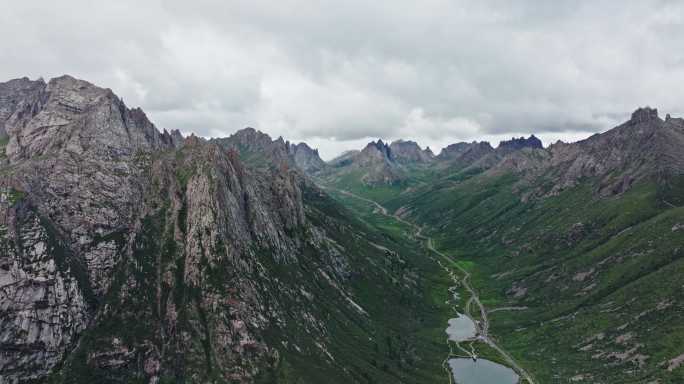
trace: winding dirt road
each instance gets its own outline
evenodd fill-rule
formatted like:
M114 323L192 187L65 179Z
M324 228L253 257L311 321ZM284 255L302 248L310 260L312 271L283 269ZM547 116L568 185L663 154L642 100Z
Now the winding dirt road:
M488 311L480 300L476 290L470 285L469 281L471 276L469 272L458 264L453 262L453 259L435 248L433 243L433 239L422 234L423 228L395 214L390 214L388 210L377 202L352 193L344 190L337 190L342 194L367 202L375 206L382 215L390 217L409 226L415 230L413 236L418 239L424 241L428 250L439 256L443 259L450 262L459 270L462 275L460 279L449 266L444 265L441 260L437 259L439 264L450 276L454 282L462 284L469 293L470 297L465 307L465 315L471 318L475 324L477 332L477 339L487 344L501 355L504 359L520 376L524 380L530 384L536 384L531 375L514 360L512 356L496 343L489 335L489 326ZM480 313L480 321L477 321L472 315L472 303L475 303ZM476 357L474 351L469 353L459 346L459 348L475 359Z

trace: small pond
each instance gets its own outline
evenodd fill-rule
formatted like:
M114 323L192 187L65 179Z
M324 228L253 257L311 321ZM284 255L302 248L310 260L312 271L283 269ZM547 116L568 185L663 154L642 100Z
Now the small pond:
M476 328L474 322L468 317L464 315L459 314L457 318L453 318L448 320L449 327L445 330L451 341L459 342L465 340L475 337L476 332Z
M484 359L478 359L475 361L469 358L453 358L448 361L454 379L457 384L517 384L519 381L519 376L512 369L497 363Z

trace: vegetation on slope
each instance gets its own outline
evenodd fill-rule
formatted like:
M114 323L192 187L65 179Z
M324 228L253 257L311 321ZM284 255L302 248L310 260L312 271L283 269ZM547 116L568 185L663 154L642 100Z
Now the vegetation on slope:
M681 283L684 261L684 210L681 206L681 179L671 178L666 183L641 182L622 195L609 198L595 196L589 181L552 197L521 202L518 178L510 174L495 176L484 174L424 189L418 193L401 196L387 204L406 212L414 219L429 226L440 250L472 265L473 280L489 308L525 308L521 310L501 310L491 314L493 334L542 382L560 382L572 378L589 382L643 382L658 379L665 384L682 381L683 369L672 366L671 360L682 354L684 304L681 299L684 288Z
M316 188L304 188L307 222L311 230L324 230L337 250L317 248L311 231L294 231L288 235L306 244L294 263L278 261L268 248L255 250L261 268L268 273L268 279L260 271L238 277L229 265L215 265L203 259L199 268L204 271L199 286L188 285L186 276L187 256L174 231L174 222L186 234L187 206L176 211L157 196L170 194L153 178L149 205L158 207L143 218L141 231L135 241L133 256L119 264L113 284L103 302L95 325L86 331L76 349L51 378L51 382L142 382L141 366L98 367L98 361L116 361L118 355L134 355L138 365L145 360L146 350L128 348L132 345L152 345L162 353L162 364L167 367L177 364L176 370L166 370L160 381L196 380L219 383L225 382L225 367L221 367L221 347L210 334L218 312L208 309L207 295L218 295L229 303L223 316L231 317L230 306L239 305L240 296L230 285L236 277L251 280L264 297L268 307L283 308L285 313L276 314L259 341L276 349L271 366L256 377L258 383L396 383L449 382L442 363L447 351L444 329L450 310L444 302L448 296L448 277L424 256L424 250L406 236L407 229L397 222L370 216L359 217ZM342 251L342 260L351 266L344 288L350 293L346 298L325 275L332 261L325 255ZM186 202L185 191L189 182L211 168L179 166L175 172L180 202ZM177 311L177 336L167 334L169 313ZM256 360L242 360L241 369L250 369ZM183 348L174 347L173 336L183 343ZM182 162L183 152L169 155ZM314 331L309 326L312 322L317 325Z

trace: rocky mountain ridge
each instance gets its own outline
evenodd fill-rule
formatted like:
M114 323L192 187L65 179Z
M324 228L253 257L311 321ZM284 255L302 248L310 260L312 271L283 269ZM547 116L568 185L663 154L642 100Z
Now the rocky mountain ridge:
M513 138L510 140L505 141L501 141L497 149L504 151L510 151L519 150L525 148L542 149L543 147L541 140L532 135L528 138L521 137L519 138Z
M549 180L546 184L551 186L528 192L534 195L551 195L575 185L582 179L595 179L597 193L604 195L618 194L625 191L636 181L646 178L683 173L684 167L680 154L684 141L682 130L684 119L668 117L664 120L660 118L656 109L645 107L636 110L629 121L608 131L574 143L556 143L544 148L540 140L534 135L503 141L494 149L488 142L456 143L443 148L439 155L426 162L415 158L402 164L425 164L436 171L449 173L460 172L470 173L483 172L501 173L510 172L523 175L531 186L543 178ZM410 178L402 169L394 159L395 155L390 146L370 143L364 150L337 163L337 172L345 172L345 167L354 166L365 170L364 182L368 184L390 184Z
M593 183L595 191L600 195L606 196L624 193L636 182L648 179L666 183L669 177L684 174L684 162L680 157L681 149L684 145L684 125L679 118L660 119L657 110L647 107L637 109L628 121L605 132L574 143L557 142L544 149L534 147L508 153L488 169L493 173L513 172L523 175L530 185L540 185L539 180L546 179L546 187L536 187L534 191L530 191L532 195L553 195L587 180Z
M231 148L237 150L247 161L254 160L253 163L270 164L286 164L290 166L295 167L309 174L315 174L324 170L327 164L321 159L317 149L312 149L305 143L301 143L295 144L285 140L281 137L274 140L268 135L251 127L247 127L238 131L226 138L213 139L213 141L226 148Z
M393 160L402 164L406 164L427 163L433 160L435 156L431 149L428 146L424 151L416 142L408 140L408 141L399 139L392 142L389 147L392 154Z
M393 184L401 179L402 165L396 161L394 152L390 145L384 142L380 140L368 143L362 150L352 151L348 151L327 163L329 166L326 172L319 176L326 177L333 176L335 177L352 173L361 173L358 177L368 184Z
M333 169L328 170L327 176L338 174L346 174L361 171L361 178L366 185L391 185L401 183L408 179L412 168L423 168L446 169L474 167L484 169L489 169L495 165L508 154L527 148L542 149L541 141L533 135L528 138L514 138L509 141L502 141L495 150L488 142L454 143L444 148L436 157L429 147L424 150L414 141L397 140L388 145L381 140L368 143L363 150L349 153L340 156L329 163Z
M673 175L680 175L684 173L684 160L681 155L681 150L684 146L684 126L681 119L660 120L657 109L647 108L636 109L630 120L606 132L572 144L559 143L549 147L550 156L548 163L555 169L554 174L558 179L560 188L566 188L575 184L583 178L595 178L599 180L598 191L603 194L622 193L636 181L648 178L661 178Z
M334 349L331 332L344 332L330 320L373 328L375 319L358 303L350 281L401 281L403 272L385 269L371 270L365 255L385 256L387 247L368 244L368 229L361 230L339 206L324 214L336 204L295 167L286 166L299 155L300 164L316 164L316 152L248 129L237 133L235 145L157 130L140 109L129 109L112 91L64 75L46 82L21 79L0 84L0 123L7 137L0 148L5 155L0 164L0 363L0 382L17 383L41 381L60 382L255 382L283 368L285 354L289 365L305 357L310 369L295 371L302 377L349 357ZM328 369L340 377L359 375L337 367ZM402 285L392 295L406 295L409 291ZM267 160L268 166L257 164L257 159ZM359 343L369 343L365 334ZM410 279L406 286L416 288Z
M144 191L137 179L144 175L137 158L141 154L171 149L180 144L177 135L159 133L140 110L130 110L110 91L64 75L49 81L21 79L0 84L4 111L1 122L9 138L4 151L6 158L0 185L3 197L0 219L2 238L2 309L2 372L5 380L40 378L64 357L93 318L98 299L110 288L114 268L129 245L128 240L118 235L135 227L135 219Z
M368 143L361 151L348 151L327 163L330 167L323 174L317 175L324 178L329 177L336 177L346 174L360 173L359 178L369 185L390 185L402 182L406 178L406 174L409 168L417 166L428 166L436 158L430 148L422 149L416 142L408 140L396 140L388 144L381 139Z
M313 149L303 142L296 144L290 144L290 152L294 158L294 164L308 174L314 174L323 171L327 165L321 158L317 149Z

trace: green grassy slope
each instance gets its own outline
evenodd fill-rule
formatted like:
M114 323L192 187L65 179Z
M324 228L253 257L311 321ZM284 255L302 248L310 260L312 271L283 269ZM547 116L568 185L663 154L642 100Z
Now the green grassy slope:
M488 308L507 307L528 307L524 310L497 311L491 314L493 333L514 356L542 382L565 382L572 377L590 382L645 382L658 379L663 383L681 382L684 377L684 367L668 371L669 360L684 353L684 311L682 275L684 264L684 208L674 206L682 204L682 180L672 179L667 183L640 183L623 195L610 198L597 198L587 183L553 197L522 203L515 187L518 180L512 175L489 176L475 175L433 185L387 202L390 208L408 210L412 219L429 226L439 249L472 265L473 280Z
M6 147L9 141L9 138L7 137L0 137L0 161L4 160L6 157Z
M450 309L444 303L448 295L448 277L424 257L423 250L407 238L401 225L395 221L372 215L357 216L326 196L311 192L305 198L312 208L307 214L314 225L323 226L336 225L340 228L334 238L346 251L357 271L351 281L356 302L369 312L369 321L364 321L353 314L345 314L340 303L319 296L316 302L317 310L326 318L332 342L330 352L335 357L337 368L327 362L283 348L283 363L273 376L264 378L264 382L292 383L348 383L351 375L353 382L366 383L432 383L449 382L441 364L447 353L444 330ZM368 207L349 205L356 213L369 212ZM277 331L273 339L279 338L278 332L286 333L290 339L295 329ZM299 281L307 290L309 282ZM341 374L341 367L345 367L348 375ZM377 248L386 247L388 251Z
M442 172L431 169L429 165L407 165L402 168L403 179L392 184L368 184L363 182L363 177L367 172L362 169L334 169L330 170L325 174L317 176L317 182L334 190L344 190L375 201L382 204L387 203L404 195L408 194L425 187L436 181Z

